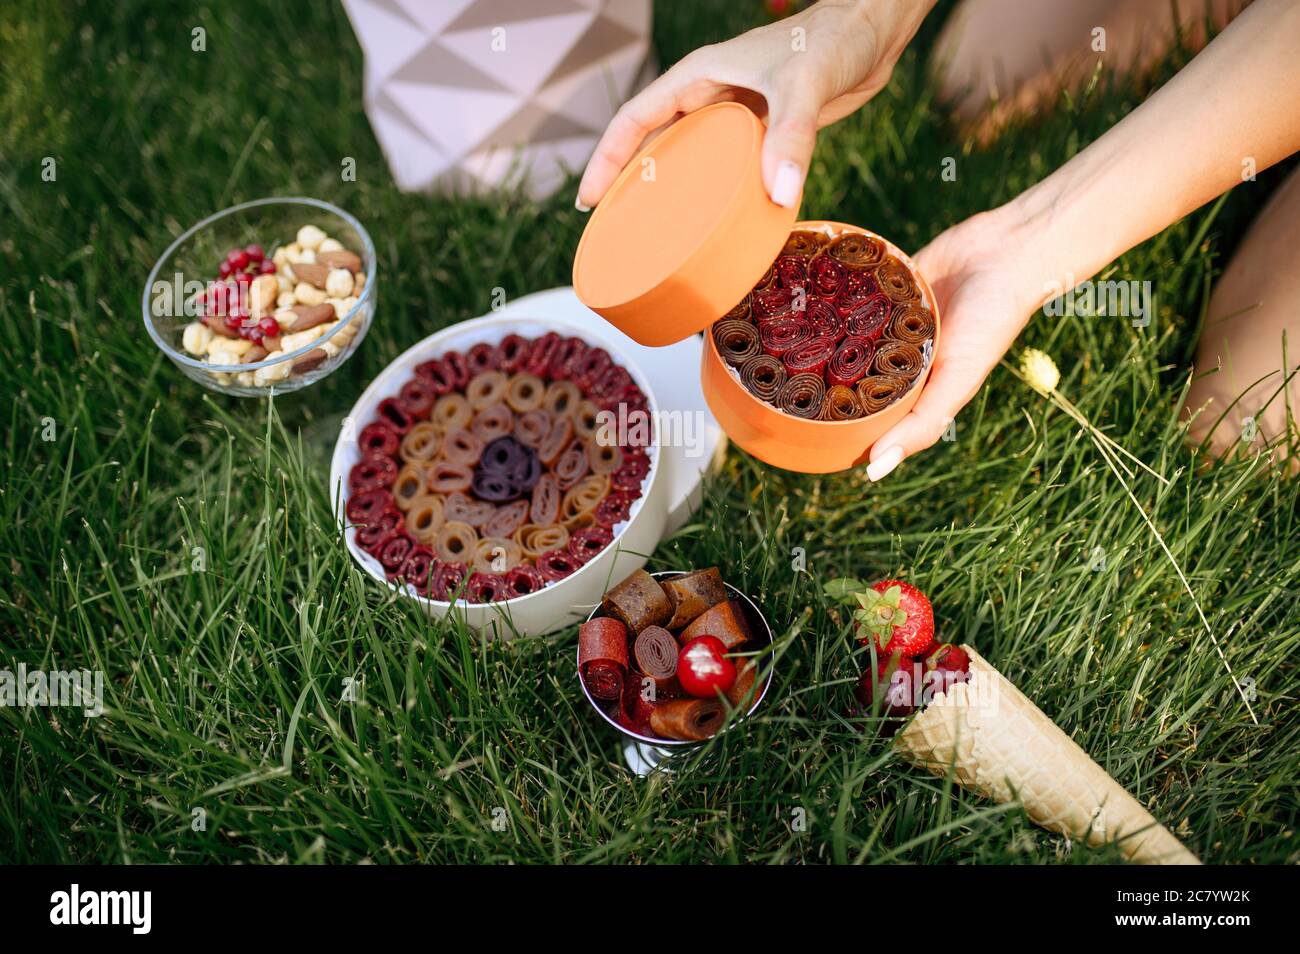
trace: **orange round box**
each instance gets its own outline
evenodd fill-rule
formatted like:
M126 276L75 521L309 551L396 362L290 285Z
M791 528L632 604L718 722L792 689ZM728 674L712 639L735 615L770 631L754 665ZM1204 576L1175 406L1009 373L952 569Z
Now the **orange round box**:
M856 226L822 221L796 223L797 209L778 206L768 197L761 176L762 121L744 105L725 101L686 115L645 146L616 179L589 219L575 256L573 274L574 291L585 304L642 345L662 346L703 331L707 339L701 369L704 396L728 438L764 462L796 472L821 473L843 470L865 461L871 445L912 408L928 376L929 362L903 398L874 415L840 422L811 421L786 414L749 393L718 355L710 332L712 324L740 302L778 257L792 229L811 228L872 233ZM936 322L934 345L938 346L939 315L932 290L908 257L882 237L886 249L909 267Z
M701 365L703 392L711 411L731 440L762 461L784 469L807 473L827 473L843 470L865 462L871 446L909 412L917 400L930 372L932 357L905 394L894 403L873 414L845 421L806 420L780 411L748 391L718 353L711 332L707 330ZM908 267L922 292L922 301L935 315L935 331L931 348L937 348L940 332L940 318L933 291L909 257L887 240L866 229L842 223L814 220L796 223L794 229L830 230L836 235L851 231L878 238L888 251Z

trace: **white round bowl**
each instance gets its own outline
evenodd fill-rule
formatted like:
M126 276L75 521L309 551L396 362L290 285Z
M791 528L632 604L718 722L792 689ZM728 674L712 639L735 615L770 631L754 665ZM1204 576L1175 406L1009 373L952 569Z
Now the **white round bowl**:
M495 343L512 333L535 339L548 332L577 337L607 350L615 361L625 367L648 400L652 420L657 416L659 404L648 379L610 336L550 318L533 319L515 314L477 318L449 327L425 338L392 361L361 395L343 422L331 463L330 484L333 507L350 554L366 573L384 585L397 588L404 596L417 602L432 617L454 616L486 638L509 638L516 635L540 635L584 620L609 587L641 567L665 534L668 514L669 478L664 471L668 457L653 445L647 448L651 463L641 497L633 504L628 520L615 529L613 541L594 558L571 575L532 594L492 604L451 603L420 597L412 587L389 582L380 563L356 544L355 529L347 526L345 514L347 475L362 458L357 441L362 428L374 418L379 402L397 393L414 374L415 366L451 350L465 351L479 342Z

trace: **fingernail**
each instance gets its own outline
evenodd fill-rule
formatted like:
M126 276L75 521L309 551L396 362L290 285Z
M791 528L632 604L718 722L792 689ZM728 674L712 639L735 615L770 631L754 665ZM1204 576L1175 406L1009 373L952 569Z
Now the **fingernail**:
M583 204L580 198L575 198L575 208L582 213L589 213L592 208L584 204Z
M870 463L867 469L867 476L870 481L877 482L887 476L902 462L904 454L903 449L898 446L893 446L882 453L878 459Z
M802 182L802 172L799 166L788 160L784 160L778 166L774 179L771 194L771 198L774 203L785 208L792 208L797 204Z

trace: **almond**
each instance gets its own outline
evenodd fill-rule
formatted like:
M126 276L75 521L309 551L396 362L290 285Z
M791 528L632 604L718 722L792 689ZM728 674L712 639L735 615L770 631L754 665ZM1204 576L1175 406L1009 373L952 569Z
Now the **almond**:
M265 347L256 344L240 357L240 363L251 363L263 360L269 353Z
M290 310L297 316L287 329L283 327L282 331L293 333L304 331L326 322L335 320L335 313L333 307L325 303L317 305L303 305L295 306Z
M322 348L315 348L304 355L293 364L292 369L294 373L303 373L313 370L325 361L328 356L327 352Z
M294 275L300 282L304 282L316 288L324 290L330 267L317 263L298 263L290 266Z
M361 259L357 254L345 249L317 253L317 262L331 269L346 269L354 274L360 272L362 267Z

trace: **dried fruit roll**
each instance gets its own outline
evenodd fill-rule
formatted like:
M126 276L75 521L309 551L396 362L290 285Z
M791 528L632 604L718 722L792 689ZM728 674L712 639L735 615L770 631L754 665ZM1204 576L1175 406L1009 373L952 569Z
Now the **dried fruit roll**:
M865 375L875 355L875 345L870 339L855 335L844 338L826 366L826 379L828 384L833 387L837 385L852 387Z
M836 352L836 343L833 337L827 335L810 337L807 341L789 350L783 357L783 361L789 374L793 376L808 373L821 377L827 364Z
M515 414L503 403L497 403L481 409L474 415L470 424L470 431L486 444L512 433L515 426Z
M593 697L605 702L613 702L623 697L623 678L628 669L628 629L619 621L606 616L599 616L581 625L577 632L577 666L582 678L582 683Z
M559 512L560 520L567 521L581 514L592 513L610 489L610 477L604 474L592 474L567 491L563 496Z
M725 720L726 710L719 701L705 699L678 699L660 703L650 714L650 724L654 733L665 738L683 741L702 741L715 735Z
M909 268L894 256L887 256L884 262L876 268L875 274L882 291L895 303L910 302L918 300L921 294Z
M485 445L478 437L468 430L464 429L457 429L446 434L442 443L442 455L449 461L453 463L472 467L479 462Z
M508 380L505 395L506 403L520 415L540 408L545 391L545 383L537 376L524 373L517 373Z
M426 462L435 458L441 444L441 433L431 421L420 421L401 439L400 452L403 459L408 462Z
M679 643L684 645L699 636L710 635L722 641L729 652L748 641L751 637L750 627L742 605L738 601L730 600L718 604L696 617L678 636Z
M801 318L787 316L760 321L758 328L763 352L775 358L781 358L789 351L812 337L812 331L807 321Z
M894 340L884 340L879 344L872 367L876 373L899 376L911 380L918 376L924 364L924 358L920 349L916 345Z
M764 401L774 401L787 379L788 375L784 365L781 361L767 354L761 354L749 360L740 370L741 383L754 395Z
M774 401L780 410L793 416L808 419L816 419L820 413L826 390L825 382L819 374L801 373L789 378L781 388Z
M845 316L845 329L848 335L861 337L873 341L881 336L889 322L893 305L884 293L877 293L850 307Z
M935 323L933 314L923 306L913 303L905 303L895 306L889 328L889 336L897 340L918 345L933 338L935 331Z
M526 446L536 449L551 431L552 427L552 420L550 414L540 409L526 412L520 415L516 421L514 434L518 440Z
M636 571L608 592L602 600L602 608L605 613L623 622L630 632L637 633L651 625L664 625L672 614L669 598L657 581L643 569Z
M545 526L533 524L524 524L514 532L513 539L520 544L526 557L534 559L551 550L567 550L569 539L569 531L561 525L554 524Z
M668 629L678 629L685 626L707 610L727 600L727 590L717 567L711 567L666 580L661 584L670 601L673 614L666 624Z
M855 390L859 401L865 414L872 414L882 410L900 397L906 392L911 383L908 379L894 375L873 375L864 378L857 384Z
M465 396L473 409L478 410L503 402L506 397L509 380L506 374L500 371L489 370L478 374L470 380L465 389Z
M825 246L829 241L829 236L824 232L809 230L794 230L788 236L781 254L799 256L810 258Z
M470 525L459 522L445 522L435 537L434 548L441 562L467 562L473 558L478 537L477 531Z
M453 392L444 395L437 400L431 412L431 420L439 430L445 433L468 427L473 415L473 410L466 398L460 393Z
M431 545L435 543L437 536L445 521L444 498L436 495L422 495L411 502L406 512L405 523L408 532L421 543Z
M831 300L814 297L807 300L804 316L814 337L821 336L828 336L838 341L846 333L845 320Z
M396 479L392 485L392 494L396 506L403 511L409 510L414 501L425 495L426 472L421 468L415 465L407 464L398 474Z
M738 707L744 705L751 705L756 701L761 688L757 689L751 697L750 690L756 683L759 670L757 663L752 659L746 659L737 663L737 673L735 681L732 686L726 693L726 697L733 707Z
M563 490L568 490L589 473L591 469L586 446L579 442L574 441L561 455L554 464L554 473L559 487Z
M672 686L676 678L679 647L674 636L665 628L653 625L645 628L636 637L633 648L633 656L638 670L644 675L655 681L656 689L663 690Z
M829 255L822 254L815 257L808 265L808 289L810 294L833 298L843 290L849 270L843 263Z
M449 521L464 523L477 528L481 526L493 516L497 510L496 506L489 502L472 498L461 492L453 492L446 497L444 511L445 518Z
M885 255L884 245L881 241L873 237L854 232L847 232L829 241L825 253L851 268L866 268L881 262Z
M862 416L863 412L859 401L853 389L843 385L836 384L828 389L823 401L819 419L825 421L839 421L850 420Z
M472 565L473 570L485 573L505 573L517 566L523 559L522 547L514 539L483 537L475 543Z
M748 360L761 352L759 331L754 325L746 321L736 320L723 320L714 325L713 338L720 355L726 363L734 367L739 367Z

